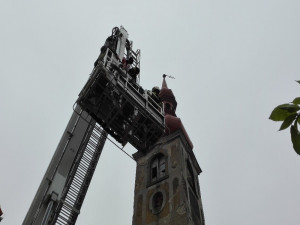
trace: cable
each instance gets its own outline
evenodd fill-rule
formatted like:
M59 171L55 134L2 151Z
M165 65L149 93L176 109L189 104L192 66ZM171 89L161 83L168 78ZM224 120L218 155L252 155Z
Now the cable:
M122 149L124 148L119 147L114 141L107 137L108 140L112 143L124 153L129 157L132 159L139 165L137 161L130 155L124 150Z

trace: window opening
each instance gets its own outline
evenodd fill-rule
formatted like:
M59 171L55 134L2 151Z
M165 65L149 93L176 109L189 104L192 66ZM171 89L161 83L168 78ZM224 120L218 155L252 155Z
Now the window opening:
M171 108L169 103L165 103L167 104L165 105L167 110L171 110L169 109Z
M164 156L162 155L157 155L151 162L151 169L150 173L151 182L154 182L162 178L166 175L166 160Z
M152 194L152 195L149 202L149 208L153 214L159 214L162 210L163 209L165 204L166 204L166 194L164 190L160 189L158 190Z
M162 209L163 201L163 196L162 192L157 192L153 197L152 202L153 210L156 212L160 211L161 207Z
M163 160L160 160L160 166L159 164L160 173L160 177L163 177L165 174L165 161L163 157Z
M154 181L157 179L157 174L158 176L157 172L158 168L156 167L158 167L157 162L158 164L158 158L155 158L152 163L151 168L152 168L151 171L151 180Z

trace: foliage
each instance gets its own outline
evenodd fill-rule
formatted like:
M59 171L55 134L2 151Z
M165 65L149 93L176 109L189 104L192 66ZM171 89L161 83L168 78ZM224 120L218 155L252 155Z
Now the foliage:
M293 147L296 152L296 153L300 155L300 133L298 129L298 123L300 123L300 97L297 97L290 103L283 104L276 107L275 108L272 112L269 118L270 119L274 121L283 121L280 127L279 131L287 128L290 127L291 138L292 144L293 142ZM300 81L296 81L296 82L300 84Z

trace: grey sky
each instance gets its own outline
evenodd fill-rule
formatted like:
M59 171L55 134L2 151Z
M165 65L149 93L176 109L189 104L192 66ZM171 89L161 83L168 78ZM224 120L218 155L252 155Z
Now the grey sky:
M145 1L41 1L0 1L0 100L1 104L0 129L1 140L0 157L0 203L5 214L2 224L11 225L21 224L69 119L78 94L86 81L101 47L113 27L123 25L127 30L135 48L141 49L141 85L146 89L161 85L163 72L174 76L175 80L167 79L168 86L173 90L178 102L177 115L181 118L194 145L194 152L203 171L200 181L206 225L267 225L298 225L300 221L300 159L293 150L288 131L276 132L280 125L268 120L269 114L276 105L292 101L294 97L299 96L300 87L294 80L300 79L300 0L251 0ZM131 224L135 171L135 162L107 141L88 192L77 225L112 224ZM134 148L128 145L125 150L134 154Z

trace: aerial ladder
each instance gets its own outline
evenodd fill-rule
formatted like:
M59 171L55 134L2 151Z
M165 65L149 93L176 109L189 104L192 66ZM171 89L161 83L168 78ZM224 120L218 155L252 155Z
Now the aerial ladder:
M54 154L24 220L23 225L67 225L75 224L102 151L109 134L124 147L128 142L139 151L145 152L163 135L165 128L163 107L151 92L143 89L139 84L140 58L140 50L132 50L132 41L128 41L128 32L121 26L113 28L112 33L107 39L95 64L92 72L73 107L73 113Z

